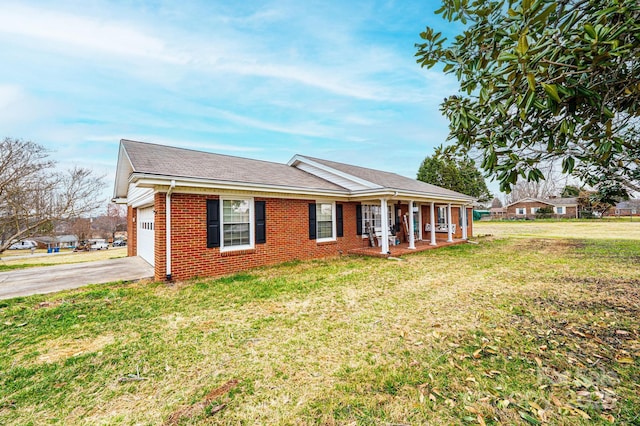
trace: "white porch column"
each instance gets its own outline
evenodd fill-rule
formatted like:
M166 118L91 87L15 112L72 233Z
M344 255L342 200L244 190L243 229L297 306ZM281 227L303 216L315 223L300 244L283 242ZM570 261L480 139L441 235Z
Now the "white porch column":
M468 239L467 220L467 209L465 205L461 206L462 229L462 237L463 241Z
M452 234L452 223L451 219L452 215L451 204L450 202L447 206L447 221L448 235L447 242L451 242L453 241Z
M381 199L381 228L382 234L381 239L382 237L381 246L381 254L387 254L389 251L389 233L388 212L387 199Z
M435 219L434 202L431 202L430 207L430 245L434 246L438 244L436 244L435 223Z
M409 211L409 219L408 223L409 231L409 244L408 248L411 249L415 249L415 244L414 221L414 214L413 210L414 204L413 200L410 200L408 209Z

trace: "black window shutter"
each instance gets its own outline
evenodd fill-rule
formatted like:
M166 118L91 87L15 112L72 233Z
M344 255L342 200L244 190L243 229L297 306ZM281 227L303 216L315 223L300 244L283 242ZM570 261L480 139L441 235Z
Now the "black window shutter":
M341 204L336 204L336 227L337 237L343 237L343 205Z
M207 200L207 248L220 247L220 201L216 199L217 200Z
M363 234L362 227L362 205L356 205L356 227L357 235L361 235Z
M314 241L317 237L316 218L316 204L314 203L309 203L309 239Z
M265 201L257 201L254 203L255 209L255 244L262 244L266 243L266 206Z

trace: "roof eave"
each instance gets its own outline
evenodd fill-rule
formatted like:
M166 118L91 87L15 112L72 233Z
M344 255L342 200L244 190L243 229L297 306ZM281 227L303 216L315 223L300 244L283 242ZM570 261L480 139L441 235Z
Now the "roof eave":
M388 198L421 201L432 201L455 202L460 202L466 204L471 204L477 201L478 199L461 194L461 196L453 196L424 192L416 192L393 188L385 188L381 190L367 190L351 191L351 199L357 200L371 198Z
M342 198L348 198L350 194L347 190L334 190L318 188L307 188L282 185L275 185L251 183L182 177L157 175L141 173L132 173L129 180L130 183L134 183L139 187L148 187L163 186L175 179L176 187L186 187L206 189L215 189L262 192L270 193L306 195L313 196L328 196Z
M113 200L120 199L126 199L130 177L135 170L124 145L121 140L119 149L114 186Z

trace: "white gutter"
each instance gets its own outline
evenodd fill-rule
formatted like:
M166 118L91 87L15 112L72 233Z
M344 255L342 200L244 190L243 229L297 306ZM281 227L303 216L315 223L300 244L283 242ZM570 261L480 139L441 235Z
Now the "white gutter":
M383 198L392 199L410 199L421 202L439 201L444 202L471 203L474 199L463 194L459 196L424 192L416 192L393 188L372 189L351 191L346 190L310 188L299 188L287 186L223 181L188 178L180 178L181 187L234 191L256 191L268 193L276 193L290 195L303 195L307 197L327 197L356 202L366 200ZM152 188L160 186L167 186L167 182L175 182L175 177L133 173L129 178L129 183L134 183L141 188Z
M166 209L166 270L166 281L172 281L171 260L171 195L176 185L175 180L171 180L170 186L166 194L166 201L165 205Z

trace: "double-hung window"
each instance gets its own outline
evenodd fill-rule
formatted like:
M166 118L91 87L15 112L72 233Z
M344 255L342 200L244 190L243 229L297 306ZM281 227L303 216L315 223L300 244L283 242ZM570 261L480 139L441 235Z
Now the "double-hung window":
M447 221L447 207L441 206L437 208L437 223L440 225L445 225Z
M317 237L318 240L330 240L335 239L334 226L334 203L316 203L316 215Z
M253 247L253 235L252 231L253 215L253 200L249 199L222 199L222 249L244 249Z
M531 214L534 214L535 215L539 209L539 207L531 207Z
M516 215L526 215L526 208L522 207L523 208L516 208Z
M556 214L561 214L559 215L565 214L565 207L563 206L557 206L556 208L555 206Z
M309 239L321 242L335 241L339 238L344 236L344 205L333 202L308 203L309 213ZM360 218L361 216L358 212L357 217Z

